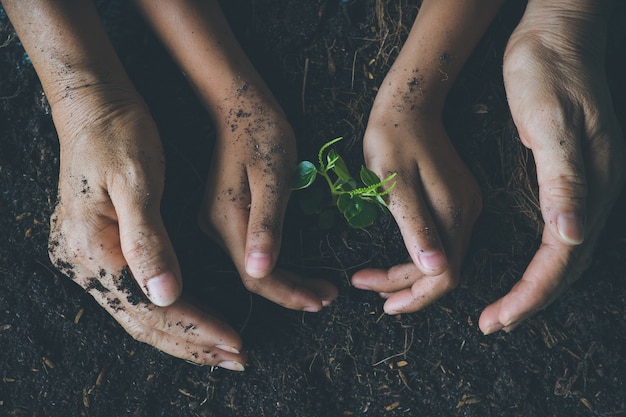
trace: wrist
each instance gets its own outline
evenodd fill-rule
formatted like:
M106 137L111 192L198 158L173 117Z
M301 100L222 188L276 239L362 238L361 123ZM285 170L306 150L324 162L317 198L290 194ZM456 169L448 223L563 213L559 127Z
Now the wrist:
M570 46L576 49L584 50L585 54L601 52L602 59L605 44L607 27L610 9L610 1L604 0L554 0L550 1L538 0L530 0L521 22L514 34L518 32L532 32L536 33L549 44L553 43L565 47Z
M441 116L449 88L446 84L447 82L445 73L432 74L428 76L425 71L414 72L404 69L392 69L385 78L377 94L374 104L378 109L377 115L385 114L392 118L402 118L406 117L417 118L424 117L428 118Z
M122 116L129 114L138 115L137 110L149 116L149 111L143 100L130 83L124 83L96 78L83 77L75 82L64 82L65 88L55 92L49 100L53 118L58 134L61 145L80 136L83 131L101 126L105 127Z

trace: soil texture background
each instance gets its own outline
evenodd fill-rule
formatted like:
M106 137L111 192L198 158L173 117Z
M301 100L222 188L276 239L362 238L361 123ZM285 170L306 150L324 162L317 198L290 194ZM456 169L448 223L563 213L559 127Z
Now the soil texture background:
M507 108L501 74L503 49L524 8L519 2L508 2L491 26L452 89L444 119L453 142L481 184L485 209L476 226L460 287L418 314L385 316L379 296L350 287L348 278L364 266L388 267L404 260L407 256L394 221L385 217L366 230L351 230L339 218L332 229L319 228L315 216L305 216L298 207L303 194L295 192L287 216L280 265L308 276L324 277L339 285L339 300L318 314L288 311L246 292L225 253L198 230L195 219L211 155L214 126L185 79L135 10L128 2L109 0L97 4L122 62L152 111L164 143L167 165L163 215L182 268L186 287L200 305L211 306L241 332L250 359L244 374L189 364L133 340L88 294L52 267L47 255L48 222L55 200L59 159L58 140L41 86L4 13L0 8L0 416L212 416L221 417L432 416L626 416L626 195L622 194L599 244L593 264L580 280L552 305L512 332L483 336L476 324L482 308L502 295L518 280L539 243L540 222L534 200L532 158L519 142ZM354 172L363 162L361 140L376 90L393 61L419 8L419 1L339 0L228 0L222 5L240 42L285 109L297 135L300 158L312 159L321 144L340 135L346 139L337 146ZM626 2L615 1L606 65L618 117L626 127Z

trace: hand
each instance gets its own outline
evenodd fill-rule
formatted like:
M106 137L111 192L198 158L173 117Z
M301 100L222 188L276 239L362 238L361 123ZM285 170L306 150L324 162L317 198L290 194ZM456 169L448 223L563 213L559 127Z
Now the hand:
M612 206L622 190L626 176L624 165L626 158L623 136L613 111L603 65L605 34L604 20L598 14L567 12L542 8L537 2L530 2L524 17L509 41L504 62L504 77L510 108L522 142L532 151L536 163L541 211L545 223L541 245L521 279L508 294L486 308L482 313L479 324L482 331L487 334L500 330L511 331L524 320L549 304L579 278L590 263L593 252Z
M365 269L354 274L352 282L355 287L379 292L386 300L384 307L386 313L394 314L418 311L430 304L458 285L461 265L468 245L474 223L482 208L481 195L476 181L455 150L446 133L439 117L423 113L423 108L416 112L407 111L413 103L395 103L396 97L408 97L402 94L388 94L386 81L376 99L364 139L365 160L368 167L383 178L396 171L396 185L389 195L389 208L399 227L410 256L410 262L388 269Z
M49 251L53 264L85 289L135 338L172 355L201 364L216 365L235 370L243 370L244 356L238 353L242 343L237 333L224 323L177 299L181 291L181 281L178 263L160 216L159 206L163 188L163 157L157 130L141 100L105 85L107 98L101 99L102 93L95 87L84 87L81 91L53 109L61 145L61 159L58 201L51 219Z
M239 87L225 103L215 112L219 130L202 209L199 214L199 225L226 249L232 258L245 286L251 291L287 308L314 312L331 303L337 297L337 290L331 283L318 279L304 279L290 272L275 268L280 248L283 218L290 192L291 179L295 168L296 151L293 133L281 110L252 85L246 84Z

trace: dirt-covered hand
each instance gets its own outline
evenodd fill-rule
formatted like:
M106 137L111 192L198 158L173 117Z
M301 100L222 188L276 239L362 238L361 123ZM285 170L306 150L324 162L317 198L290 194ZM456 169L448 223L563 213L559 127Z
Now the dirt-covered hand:
M283 219L290 191L291 179L295 168L296 152L294 134L281 109L275 105L273 99L266 98L253 85L244 83L233 89L234 93L222 103L217 111L218 137L210 170L202 209L199 214L199 225L228 251L245 285L249 290L290 309L310 311L318 311L336 297L337 289L327 281L316 279L305 279L284 270L275 268L280 249Z
M374 106L364 140L365 159L368 167L382 177L396 171L396 185L389 195L389 208L398 224L410 257L410 262L388 269L365 269L358 272L352 278L353 285L358 288L376 291L386 298L384 309L389 314L413 312L424 308L458 285L460 277L460 269L469 241L474 223L480 212L482 204L479 188L473 176L460 158L450 141L439 118L435 117L421 117L407 111L396 112L398 106L412 106L408 103L392 105L385 100L381 90Z
M512 330L524 320L549 304L582 275L590 264L593 251L612 207L624 186L626 153L623 136L613 111L603 63L604 59L606 24L602 2L563 2L559 8L537 0L529 2L525 15L509 41L504 60L504 79L511 112L522 142L532 150L536 165L541 211L545 225L541 245L521 279L508 294L485 309L480 318L480 329L487 334L500 330Z
M135 338L172 355L198 363L215 365L241 370L245 359L238 352L242 343L235 331L222 322L181 301L177 301L182 289L180 272L176 257L161 219L159 207L163 189L164 164L160 140L155 126L141 98L123 99L126 93L114 94L118 99L111 100L111 86L105 86L107 99L100 100L99 93L83 94L84 89L67 93L74 95L53 109L61 146L60 170L57 205L51 218L49 252L53 264L85 289Z

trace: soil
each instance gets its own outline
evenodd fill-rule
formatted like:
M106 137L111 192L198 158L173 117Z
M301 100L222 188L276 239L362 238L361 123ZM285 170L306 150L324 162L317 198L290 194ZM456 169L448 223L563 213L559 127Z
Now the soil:
M55 130L39 81L0 8L0 398L0 416L292 416L626 416L626 219L626 195L622 195L605 230L592 266L578 282L552 305L512 332L483 337L476 324L482 308L505 293L519 277L538 246L539 215L533 202L532 159L520 144L506 106L501 74L502 50L524 7L517 2L507 2L461 74L448 101L445 119L451 137L483 188L485 209L477 224L460 287L419 313L387 317L378 296L349 287L348 276L363 266L390 266L407 258L395 222L383 217L368 229L350 230L340 218L331 229L322 229L314 216L303 215L297 203L302 194L295 193L288 211L280 264L308 276L326 277L341 288L338 302L316 314L288 311L246 292L225 253L200 232L194 220L210 158L214 126L178 69L131 6L121 1L101 1L98 6L123 63L150 107L162 135L167 163L163 214L178 255L187 288L197 302L221 313L243 336L250 362L244 374L191 365L134 340L84 291L51 265L47 255L48 222L55 199L59 151ZM377 86L393 61L418 9L418 1L339 0L224 0L223 7L244 49L286 110L299 139L300 157L312 159L321 144L340 135L346 138L337 147L354 171L362 162L361 139ZM618 116L626 127L626 82L624 78L626 38L626 3L614 2L606 65Z

